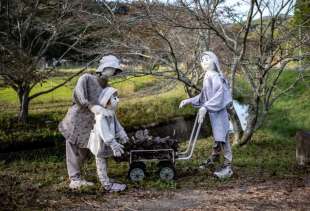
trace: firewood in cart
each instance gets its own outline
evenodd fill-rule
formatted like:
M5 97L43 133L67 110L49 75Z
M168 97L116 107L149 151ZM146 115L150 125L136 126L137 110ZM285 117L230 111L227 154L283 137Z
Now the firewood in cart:
M119 158L114 158L118 161L125 161L129 159L129 152L132 150L151 150L170 149L174 150L176 152L178 149L178 140L170 138L169 136L163 138L159 137L154 137L150 135L148 130L146 129L144 130L140 130L136 131L135 135L129 138L129 141L125 144L124 145L125 152L123 156ZM157 151L153 152L145 152L137 153L136 157L137 156L148 159L156 158L159 159L171 159L172 153L171 155L171 151L166 153L156 152Z

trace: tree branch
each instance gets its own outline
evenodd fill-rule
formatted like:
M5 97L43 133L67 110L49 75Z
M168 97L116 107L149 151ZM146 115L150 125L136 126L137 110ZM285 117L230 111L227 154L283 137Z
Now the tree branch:
M91 61L83 68L76 73L71 76L68 78L63 82L50 89L36 93L29 97L29 100L31 100L35 98L44 94L50 93L51 92L61 87L70 81L75 77L77 76L86 70L87 70L88 66L89 66L95 62L98 61L99 57L97 57Z

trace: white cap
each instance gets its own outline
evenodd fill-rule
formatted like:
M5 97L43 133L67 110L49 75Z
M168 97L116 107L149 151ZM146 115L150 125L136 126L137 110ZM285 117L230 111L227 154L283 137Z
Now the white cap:
M108 87L104 88L100 94L99 98L99 102L101 106L106 107L108 102L114 93L117 93L118 90L112 87Z
M103 56L101 60L100 61L99 67L96 70L96 72L103 72L105 68L110 67L115 68L116 70L114 74L115 76L118 73L122 72L122 70L120 64L120 60L116 57L112 55L107 55L109 56Z

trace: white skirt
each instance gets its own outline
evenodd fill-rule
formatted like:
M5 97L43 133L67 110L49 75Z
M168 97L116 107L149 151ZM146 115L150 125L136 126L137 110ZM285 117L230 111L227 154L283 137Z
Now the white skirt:
M228 114L226 108L222 110L217 112L208 112L212 128L213 138L214 136L215 141L224 142L226 142L226 137L229 131L229 121Z

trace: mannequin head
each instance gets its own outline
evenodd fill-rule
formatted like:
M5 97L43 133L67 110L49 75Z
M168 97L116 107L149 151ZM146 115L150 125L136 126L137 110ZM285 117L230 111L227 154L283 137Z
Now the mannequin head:
M213 71L215 69L215 65L213 61L211 59L209 55L203 55L201 58L201 66L205 72L209 71Z
M109 77L116 75L119 73L123 72L122 71L119 59L113 55L106 55L108 56L103 56L100 61L99 64L98 68L96 69L96 73L98 81L102 88L104 88L108 85L107 84Z
M104 68L102 72L96 72L97 79L102 88L106 87L107 85L107 84L109 77L113 76L115 74L116 70L115 68L111 67L107 67L105 68Z
M119 100L117 93L116 91L111 97L107 104L106 108L110 110L111 110L115 111L117 108Z
M98 74L100 78L108 78L114 75L115 75L116 69L112 67L107 67L101 72L97 72L97 76Z
M217 57L213 52L207 51L208 52L203 52L201 56L201 66L205 72L210 71L214 71L219 73L219 65Z
M105 87L100 94L99 99L99 104L103 107L107 109L115 111L117 108L118 103L119 101L118 97L118 93L117 89L116 89L112 87Z

